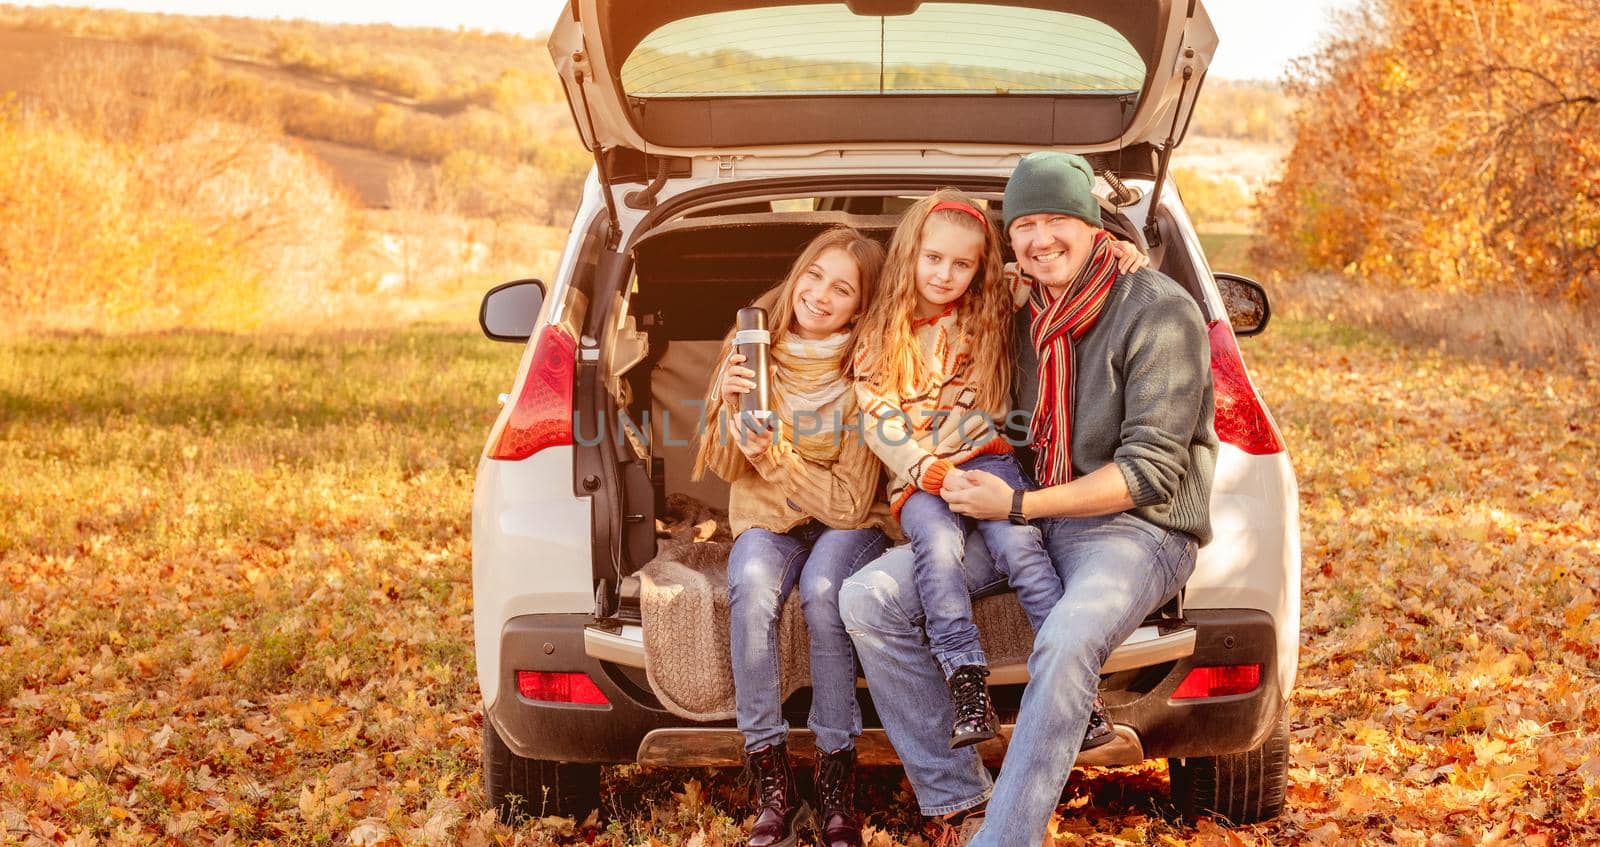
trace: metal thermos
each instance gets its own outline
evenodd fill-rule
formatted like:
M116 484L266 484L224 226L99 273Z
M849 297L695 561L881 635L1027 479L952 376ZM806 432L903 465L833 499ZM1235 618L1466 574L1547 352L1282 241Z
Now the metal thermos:
M740 409L741 417L749 424L765 424L772 408L770 395L769 374L771 336L768 328L766 311L758 307L745 307L737 312L734 347L745 359L743 366L754 372L755 389L741 396Z

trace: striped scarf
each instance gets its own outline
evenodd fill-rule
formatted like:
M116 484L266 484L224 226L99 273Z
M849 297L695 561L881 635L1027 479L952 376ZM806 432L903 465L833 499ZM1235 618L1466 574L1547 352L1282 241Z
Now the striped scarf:
M848 408L837 405L852 383L843 374L843 358L850 336L848 332L838 332L822 340L808 341L792 331L771 346L770 352L773 362L773 398L780 418L784 423L783 434L805 459L829 465L841 454L842 434L822 411L835 408L843 421L853 413L853 403ZM809 432L801 435L797 416L798 412L816 416L807 420Z
M1072 398L1074 377L1073 343L1091 329L1101 313L1119 273L1109 234L1102 230L1094 234L1092 253L1062 296L1052 298L1044 285L1034 285L1029 300L1031 320L1030 336L1039 356L1039 392L1033 416L1033 447L1036 453L1035 474L1040 484L1045 487L1071 481Z

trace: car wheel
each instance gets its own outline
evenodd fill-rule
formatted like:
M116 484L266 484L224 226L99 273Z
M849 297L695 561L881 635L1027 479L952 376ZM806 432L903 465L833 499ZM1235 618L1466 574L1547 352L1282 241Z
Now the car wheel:
M1243 752L1210 757L1173 758L1168 760L1173 802L1185 817L1218 816L1237 824L1253 823L1272 819L1281 813L1285 802L1289 748L1287 715L1288 709L1286 705L1280 709L1273 730L1259 747Z
M563 763L521 757L511 752L490 722L485 720L482 733L482 763L487 801L503 823L514 824L527 816L571 816L581 823L599 805L600 783L600 765Z

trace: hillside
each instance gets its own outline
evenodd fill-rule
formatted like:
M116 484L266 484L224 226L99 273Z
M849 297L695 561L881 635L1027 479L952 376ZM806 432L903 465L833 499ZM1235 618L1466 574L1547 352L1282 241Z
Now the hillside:
M548 272L546 259L572 214L592 160L571 127L571 115L541 39L477 32L0 5L0 170L0 195L17 224L0 233L0 307L19 307L37 325L108 328L238 324L242 316L291 315L310 306L331 315L339 293L408 291L427 298L438 288ZM1253 227L1251 196L1276 168L1290 100L1272 85L1212 82L1174 167L1173 177L1202 229L1242 235ZM34 188L60 185L53 196ZM72 232L67 251L55 247Z
M224 116L274 125L289 136L311 142L305 149L325 161L367 206L390 206L387 184L408 161L440 180L440 188L455 207L496 215L498 206L532 207L533 217L564 221L589 161L570 127L570 117L542 41L512 35L371 25L341 25L60 8L0 7L0 90L16 92L23 103L47 100L73 85L58 85L62 67L87 62L137 68L178 68L208 95L196 105ZM544 202L508 204L495 196L519 168L536 169Z
M310 142L305 149L322 160L367 206L389 206L388 184L407 161L433 175L452 207L493 214L510 205L553 223L563 222L589 160L571 130L569 112L541 40L494 33L218 17L200 17L62 8L36 9L0 5L0 88L37 95L45 67L72 53L102 54L141 48L144 62L156 51L195 59L195 73L233 102L272 118L288 135ZM1256 82L1209 81L1176 165L1185 169L1181 179L1200 198L1218 197L1218 225L1243 226L1250 196L1277 170L1295 103L1278 86ZM507 199L505 185L537 185L550 197L546 202ZM511 179L520 166L537 172Z

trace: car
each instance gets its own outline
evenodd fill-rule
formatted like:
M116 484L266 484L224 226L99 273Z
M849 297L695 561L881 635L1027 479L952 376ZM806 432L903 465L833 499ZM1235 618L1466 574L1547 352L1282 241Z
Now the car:
M1265 290L1248 278L1213 272L1167 168L1181 142L1217 41L1203 4L1195 0L1041 0L785 2L781 0L572 0L548 40L579 133L595 160L554 277L499 285L483 299L479 320L487 336L525 346L478 465L471 517L475 655L483 708L483 770L488 801L508 820L527 813L583 816L599 805L603 765L736 766L743 762L741 737L730 720L689 720L664 704L648 662L638 574L658 553L657 522L673 494L725 508L727 485L690 478L692 443L661 420L702 397L736 310L779 279L804 243L823 228L846 223L883 240L911 200L943 186L961 188L998 215L1006 179L1022 154L1047 149L1080 153L1092 162L1106 228L1137 244L1193 297L1208 323L1220 447L1211 504L1214 533L1184 590L1152 613L1102 668L1102 694L1118 731L1115 742L1080 754L1079 765L1128 765L1164 757L1178 809L1248 823L1279 814L1286 791L1288 698L1295 681L1299 642L1300 558L1296 480L1284 440L1250 377L1236 339L1264 330L1271 314ZM1013 720L1027 674L1021 662L995 668L991 683L1004 723ZM865 729L858 745L863 763L896 761L860 683ZM623 419L639 423L615 438L586 436ZM802 688L785 705L802 727L807 694ZM715 636L715 613L697 631L661 636ZM1004 733L983 750L992 762L1003 758Z

